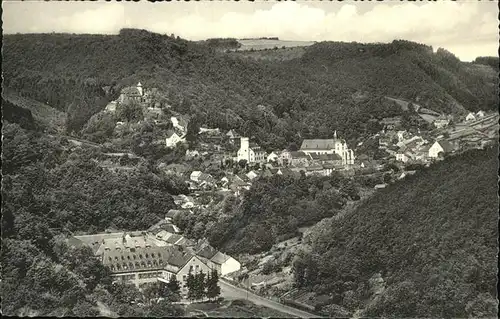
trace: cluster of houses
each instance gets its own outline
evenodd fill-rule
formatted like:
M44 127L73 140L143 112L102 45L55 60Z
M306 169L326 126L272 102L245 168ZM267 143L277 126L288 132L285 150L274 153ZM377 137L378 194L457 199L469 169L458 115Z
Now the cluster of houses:
M466 117L465 116L465 121L474 121L485 117L486 113L485 112L481 110L476 113L471 113L473 112L468 113Z
M395 156L395 160L405 163L427 163L432 160L436 160L456 151L457 147L455 144L442 137L431 143L431 142L418 135L413 135L405 131L397 131L395 132L387 132L379 138L379 148L382 149L392 156Z
M68 239L68 244L73 247L87 246L91 248L95 257L111 270L111 275L114 281L132 283L141 289L146 285L159 281L168 282L174 277L180 282L182 296L187 296L187 278L190 272L194 274L201 272L208 273L216 269L220 276L224 276L239 270L241 266L237 260L211 247L206 240L195 242L182 236L180 229L173 224L173 219L176 214L192 214L191 208L195 206L194 200L188 196L183 195L173 198L180 209L172 209L166 214L165 219L160 221L145 231L123 232L110 232L89 235L73 236Z

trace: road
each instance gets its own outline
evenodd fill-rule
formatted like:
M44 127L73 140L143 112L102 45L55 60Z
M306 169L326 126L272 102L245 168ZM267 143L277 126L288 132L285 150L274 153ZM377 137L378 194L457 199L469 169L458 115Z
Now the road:
M251 292L248 292L244 289L235 286L222 279L218 281L221 288L221 296L227 299L247 299L248 295L248 300L258 305L267 307L281 312L289 315L301 318L318 318L318 316L279 303L256 295Z

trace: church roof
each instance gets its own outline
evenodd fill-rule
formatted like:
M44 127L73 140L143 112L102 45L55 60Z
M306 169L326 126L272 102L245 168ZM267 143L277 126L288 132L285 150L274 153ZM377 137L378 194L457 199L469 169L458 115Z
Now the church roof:
M306 139L304 140L303 141L300 150L327 150L334 149L335 147L335 140L333 139Z

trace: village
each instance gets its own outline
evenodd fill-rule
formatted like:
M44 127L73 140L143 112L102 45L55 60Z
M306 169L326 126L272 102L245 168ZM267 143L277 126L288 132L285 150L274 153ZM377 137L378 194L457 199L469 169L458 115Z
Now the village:
M226 132L216 128L200 127L197 136L198 143L193 147L187 140L189 117L171 110L169 104L158 102L155 97L160 93L155 89L145 89L140 82L135 86L124 88L117 100L110 103L103 112L114 114L122 104L135 103L142 107L145 121L149 121L159 126L166 123L169 128L164 136L154 142L170 150L186 149L182 161L177 163L159 163L157 168L166 174L180 178L187 183L190 194L173 196L177 208L165 212L165 219L147 229L131 232L109 231L102 234L77 235L71 238L69 243L75 246L85 245L92 248L95 256L111 269L113 278L117 281L133 283L141 289L150 284L159 281L167 283L174 277L180 284L182 298L188 298L187 279L190 273L209 273L214 270L225 280L246 289L257 291L264 285L278 284L286 279L262 276L262 267L272 256L272 252L263 256L259 263L261 271L254 272L252 280L248 278L249 271L245 266L246 260L237 260L239 256L230 256L212 247L206 239L185 238L179 226L174 223L180 216L198 214L213 208L213 199L207 201L202 194L243 196L255 180L278 175L296 178L313 175L328 176L334 173L349 177L356 175L375 175L381 178L373 187L375 191L415 173L417 169L470 149L481 148L493 143L497 138L498 113L487 114L481 111L458 118L441 114L426 114L421 117L433 126L431 131L403 130L401 117L385 118L381 120L382 130L354 147L350 145L334 130L329 139L304 139L297 149L272 150L267 152L254 141L252 137L239 135L237 127ZM111 170L129 169L140 161L140 157L132 153L108 153L108 159L99 164ZM289 252L300 243L294 238L273 248L273 252L282 251L286 245ZM124 120L116 123L117 131L128 125ZM120 159L121 165L114 164L116 158ZM125 165L122 160L124 155L127 159ZM371 148L371 153L362 151Z

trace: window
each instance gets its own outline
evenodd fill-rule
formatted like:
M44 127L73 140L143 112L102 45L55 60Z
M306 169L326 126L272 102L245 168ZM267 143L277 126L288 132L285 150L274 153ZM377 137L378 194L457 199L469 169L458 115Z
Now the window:
M124 260L124 256L121 256L121 259Z
M147 252L145 255L145 258L149 258L149 254Z
M183 279L181 280L186 281L187 276L185 275L183 275Z
M199 265L196 265L195 268L195 272L198 272L199 270Z
M139 254L139 258L142 259L143 258L142 254Z
M117 255L116 257L115 255L115 261L119 260L118 259Z
M193 266L191 265L189 269L189 272L192 272L193 270Z
M136 257L137 258L135 254L133 256L134 261L135 259L136 261Z
M155 256L155 254L153 253L151 253L151 257L154 258Z
M129 254L128 256L127 254L127 259L130 260L131 259Z

